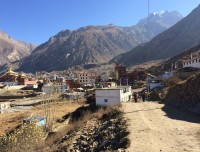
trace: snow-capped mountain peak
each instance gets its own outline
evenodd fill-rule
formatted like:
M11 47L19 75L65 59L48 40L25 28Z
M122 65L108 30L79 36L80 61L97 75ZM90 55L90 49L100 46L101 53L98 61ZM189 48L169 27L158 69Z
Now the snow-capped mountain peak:
M159 15L161 18L163 14L167 12L168 11L163 11L165 10L158 12L151 13L155 16L155 15Z

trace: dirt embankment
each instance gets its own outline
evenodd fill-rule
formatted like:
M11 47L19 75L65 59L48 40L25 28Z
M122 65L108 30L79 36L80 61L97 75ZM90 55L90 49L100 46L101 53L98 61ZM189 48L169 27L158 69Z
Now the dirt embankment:
M90 106L86 107L85 108L87 112L82 114L79 118L80 111L84 110L83 106L77 110L73 113L71 115L69 121L72 126L73 126L64 137L60 140L58 148L55 148L59 151L92 151L96 152L101 151L125 151L125 150L129 144L129 140L126 135L130 134L126 131L127 126L126 124L126 120L124 120L123 113L117 108L103 109L99 109L95 111L90 109L90 113L88 113L89 107L92 107ZM81 124L77 122L79 122L80 120ZM72 118L74 120L70 120Z
M175 86L170 87L168 92L165 97L165 103L173 105L180 106L191 111L196 113L200 113L200 84L200 73L195 73L197 74L194 74L189 78L187 80L181 81L174 85Z

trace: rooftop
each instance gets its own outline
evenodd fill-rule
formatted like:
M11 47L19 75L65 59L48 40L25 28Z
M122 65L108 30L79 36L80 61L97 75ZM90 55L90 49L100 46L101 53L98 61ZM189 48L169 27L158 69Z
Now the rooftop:
M120 90L124 89L128 87L131 87L129 86L116 86L112 87L100 88L94 89L97 90Z

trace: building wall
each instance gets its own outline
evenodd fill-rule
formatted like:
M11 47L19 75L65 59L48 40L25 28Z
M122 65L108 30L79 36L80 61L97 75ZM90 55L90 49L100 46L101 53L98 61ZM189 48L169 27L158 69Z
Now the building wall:
M196 58L198 59L194 59L186 61L183 63L183 67L187 67L200 68L200 58Z
M79 85L78 81L74 80L66 80L66 83L68 87L69 85L69 89L78 88L81 86Z
M121 102L125 102L130 100L132 96L131 87L126 87L125 90L120 90L120 95L121 93L120 98ZM126 92L125 93L125 91L126 91Z
M95 82L95 74L93 73L83 72L79 72L78 74L77 72L78 82L80 84L94 84Z
M12 82L10 81L15 82L17 78L17 77L18 76L14 75L5 74L4 76L0 77L0 82L5 82L7 81Z
M131 87L125 87L127 88L119 89L107 89L97 90L95 91L96 97L96 105L106 106L111 105L116 105L121 103L119 102L125 102L130 100L131 98Z
M96 97L96 105L106 106L111 105L121 104L120 103L120 90L106 90L102 89L104 90L97 90L95 91ZM107 103L106 101L105 99L107 99Z
M10 107L10 102L0 102L0 110L7 109Z
M115 67L115 79L116 79L118 84L125 85L127 84L127 76L126 67L122 65L117 64Z

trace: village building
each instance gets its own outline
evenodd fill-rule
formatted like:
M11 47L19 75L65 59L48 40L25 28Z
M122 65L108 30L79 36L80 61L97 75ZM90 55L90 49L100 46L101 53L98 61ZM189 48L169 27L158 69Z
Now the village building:
M158 78L152 75L148 74L147 77L147 81L146 79L147 83L147 89L150 89L151 90L157 87L162 87L163 86L162 79L160 78Z
M117 105L121 103L122 102L130 101L132 96L131 87L129 86L115 86L117 87L104 88L96 89L95 92L96 105L103 106Z
M84 86L91 85L95 85L96 75L95 73L91 73L86 71L81 71L76 73L78 79L78 83L81 85L86 85Z
M132 84L130 85L135 84L133 83L137 80L144 80L146 77L146 73L144 68L138 68L132 71L127 71L127 74L128 84Z
M10 108L10 101L0 101L0 114L4 113L4 109L5 110L9 108Z
M127 80L128 82L127 75L126 66L118 64L116 64L115 67L115 78L117 82L118 85L127 85Z
M32 86L35 88L37 87L37 80L36 80L32 78L26 78L28 77L24 74L19 74L17 78L18 84L19 85Z
M0 82L4 83L3 84L8 86L19 85L32 86L37 87L37 80L36 80L32 78L28 78L25 74L21 73L19 74L15 72L10 69L5 73L5 74L0 77Z
M117 86L116 82L99 82L98 84L99 88L108 88L106 87L110 88L108 87L113 87Z
M194 58L192 54L191 53L191 58L183 61L183 68L189 67L194 68L200 68L200 56L199 55L195 57Z
M18 73L16 73L10 69L11 70L8 70L5 74L0 77L0 82L3 82L4 85L6 85L10 86L15 84L17 80L18 75L16 74Z
M67 85L69 90L74 89L76 89L80 87L80 85L77 79L70 79L66 80L66 85Z

